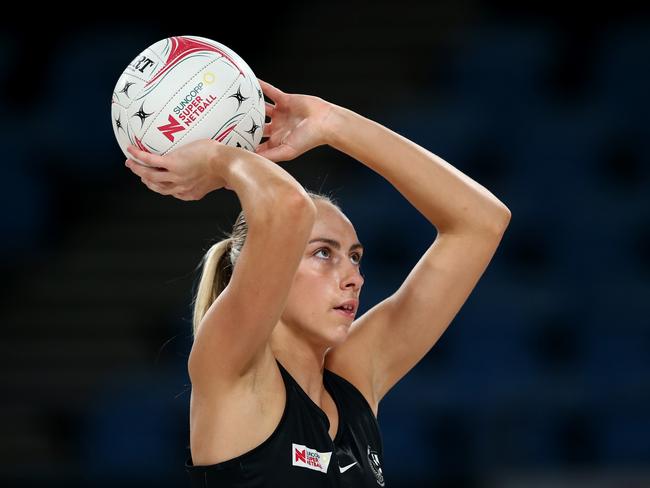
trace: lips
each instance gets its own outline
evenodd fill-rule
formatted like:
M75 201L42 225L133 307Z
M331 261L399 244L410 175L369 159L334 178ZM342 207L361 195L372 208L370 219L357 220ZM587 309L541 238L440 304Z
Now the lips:
M333 310L337 313L347 318L347 319L354 320L355 315L353 314L355 313L339 308L334 308Z
M336 310L347 314L353 316L356 314L358 307L358 300L354 299L350 299L345 301L338 305L333 308Z

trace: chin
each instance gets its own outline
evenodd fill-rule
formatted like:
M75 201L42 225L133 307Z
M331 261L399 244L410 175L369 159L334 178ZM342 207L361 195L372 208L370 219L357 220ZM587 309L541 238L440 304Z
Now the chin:
M349 333L350 329L350 325L337 325L334 330L334 334L331 337L331 341L333 346L338 345L343 343L347 340Z
M336 325L330 332L327 336L320 336L319 341L321 345L330 349L342 344L346 342L349 332L349 327L342 325Z

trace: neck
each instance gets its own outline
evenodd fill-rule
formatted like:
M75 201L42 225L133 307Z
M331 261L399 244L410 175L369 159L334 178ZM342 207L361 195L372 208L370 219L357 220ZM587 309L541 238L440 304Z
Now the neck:
M294 327L292 328L281 321L276 325L270 339L270 347L275 357L291 375L307 394L317 405L321 405L321 400L324 390L323 375L325 356L330 347L312 343Z

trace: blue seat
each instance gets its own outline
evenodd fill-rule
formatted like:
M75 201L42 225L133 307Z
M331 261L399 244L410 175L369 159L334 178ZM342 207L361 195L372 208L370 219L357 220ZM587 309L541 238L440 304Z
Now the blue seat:
M9 152L7 156L10 162L13 158L18 164L10 164L5 166L3 175L6 181L12 183L4 186L0 203L4 209L10 209L0 215L0 235L5 236L0 242L0 261L7 264L15 264L23 259L27 259L30 253L37 251L42 244L39 240L49 218L48 205L49 196L48 189L42 180L34 175L26 165L19 164L25 162L21 155Z
M83 477L117 481L124 479L145 479L158 478L162 480L169 476L179 476L178 463L186 453L184 449L189 441L186 437L187 432L183 427L189 415L189 388L185 370L181 375L177 367L167 369L158 379L143 371L129 370L129 375L114 378L98 392L83 417L80 438Z

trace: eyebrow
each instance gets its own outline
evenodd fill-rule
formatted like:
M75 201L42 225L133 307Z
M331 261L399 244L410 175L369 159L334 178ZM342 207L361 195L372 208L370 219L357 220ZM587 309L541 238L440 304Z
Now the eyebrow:
M341 244L337 241L333 239L323 237L319 237L311 240L307 243L309 244L320 241L329 244L336 249L339 250L341 249ZM363 245L359 242L350 245L350 251L357 249L364 249Z

